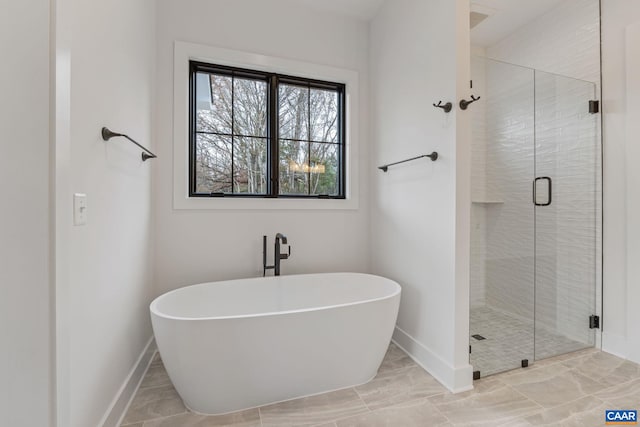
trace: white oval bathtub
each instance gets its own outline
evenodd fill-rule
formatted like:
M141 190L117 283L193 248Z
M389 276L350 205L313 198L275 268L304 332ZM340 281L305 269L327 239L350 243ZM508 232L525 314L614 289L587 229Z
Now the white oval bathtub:
M159 350L168 373L176 389L188 407L196 412L207 414L221 414L366 383L375 376L389 344L397 317L401 290L396 282L382 277L353 273L328 273L324 274L296 275L217 282L190 286L167 293L154 300L150 307L153 328Z

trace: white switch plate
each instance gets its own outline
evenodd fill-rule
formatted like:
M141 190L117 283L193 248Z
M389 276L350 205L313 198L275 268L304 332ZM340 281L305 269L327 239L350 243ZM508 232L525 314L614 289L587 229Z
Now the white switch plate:
M80 193L74 193L74 225L76 226L87 225L87 217L88 211L87 198L86 194Z

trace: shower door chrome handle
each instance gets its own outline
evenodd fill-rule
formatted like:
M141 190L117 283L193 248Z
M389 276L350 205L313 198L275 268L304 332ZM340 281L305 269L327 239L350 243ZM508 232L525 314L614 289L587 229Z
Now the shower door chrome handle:
M551 205L552 201L552 179L549 177L538 177L534 179L533 186L533 203L537 206L547 206ZM546 203L538 203L537 198L537 187L538 181L542 180L547 181L548 185L548 199Z

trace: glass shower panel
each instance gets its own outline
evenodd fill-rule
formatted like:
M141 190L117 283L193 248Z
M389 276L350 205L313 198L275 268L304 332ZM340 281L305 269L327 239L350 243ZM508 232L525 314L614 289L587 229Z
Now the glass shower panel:
M534 352L534 257L535 253L534 212L531 205L531 181L534 175L534 72L530 69L482 58L472 58L473 93L482 99L471 108L473 133L472 146L472 202L471 271L470 362L481 377L521 367L523 360L533 361Z
M595 342L595 330L589 328L589 316L595 314L596 282L596 227L598 145L597 140L597 114L589 114L589 100L595 99L595 87L593 83L536 71L535 76L535 176L532 189L535 208L535 359L537 360L593 346Z

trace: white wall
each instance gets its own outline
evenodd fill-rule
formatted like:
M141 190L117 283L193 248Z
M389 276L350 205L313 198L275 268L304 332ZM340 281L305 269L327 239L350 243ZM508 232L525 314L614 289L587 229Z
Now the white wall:
M640 325L640 312L637 305L640 301L640 282L636 279L640 278L640 267L637 261L640 257L640 205L640 197L637 190L637 186L640 182L640 168L636 167L637 160L640 156L640 148L635 141L640 132L640 107L637 101L640 94L640 44L640 20L626 28L626 82L627 96L626 105L628 117L626 129L627 148L626 159L626 168L628 185L626 189L627 201L627 217L629 221L627 227L627 277L632 279L627 285L627 291L628 359L640 362L640 329L636 326Z
M153 0L133 1L123 0L105 1L74 1L67 10L71 34L71 101L69 186L72 193L86 193L88 198L88 224L67 229L70 234L58 236L68 240L68 294L69 386L70 418L69 427L97 426L101 423L151 337L148 307L152 293L152 248L151 177L154 161L141 162L141 150L122 138L103 143L100 134L102 125L130 135L144 145L154 148L152 128L155 4ZM72 204L72 194L66 194L66 201Z
M626 39L626 27L640 22L640 3L623 0L604 0L602 6L602 76L604 121L603 125L604 145L604 228L603 234L604 252L604 283L603 300L604 304L603 349L640 363L640 340L638 324L634 322L633 313L637 312L640 305L640 296L637 291L640 280L640 273L635 267L638 263L636 250L640 236L637 232L640 218L637 214L637 176L627 165L637 169L633 160L634 148L637 144L637 134L627 134L627 123L637 122L637 110L629 111L627 102L637 102L637 93L628 92L637 86L638 75L627 75L629 64L626 59L626 51L634 52L637 46L629 45Z
M371 25L372 121L373 166L436 151L441 155L435 163L426 159L391 168L385 174L371 167L372 195L372 271L399 281L403 290L398 325L393 338L449 389L459 390L471 387L471 369L468 363L469 214L470 152L468 137L470 116L457 108L457 100L469 95L469 65L468 2L444 0L426 2L419 0L386 1ZM455 107L449 115L430 105L439 101L452 101Z
M0 72L0 183L4 203L0 213L0 426L52 426L52 413L55 402L52 390L52 348L50 256L50 134L49 118L50 106L49 73L49 0L26 0L22 1L3 2L0 8L0 50L2 57Z
M200 282L262 275L262 235L268 235L270 246L277 231L286 234L292 247L292 257L282 263L283 274L331 271L368 271L369 216L367 212L368 201L368 119L366 90L360 90L360 154L358 158L360 174L359 208L355 210L289 210L177 210L173 208L173 50L175 40L214 46L358 71L360 88L367 88L367 26L365 22L308 8L294 0L274 0L267 2L243 0L192 0L186 1L158 0L157 68L158 72L156 120L158 158L154 179L156 226L156 293ZM186 140L175 143L187 144Z

